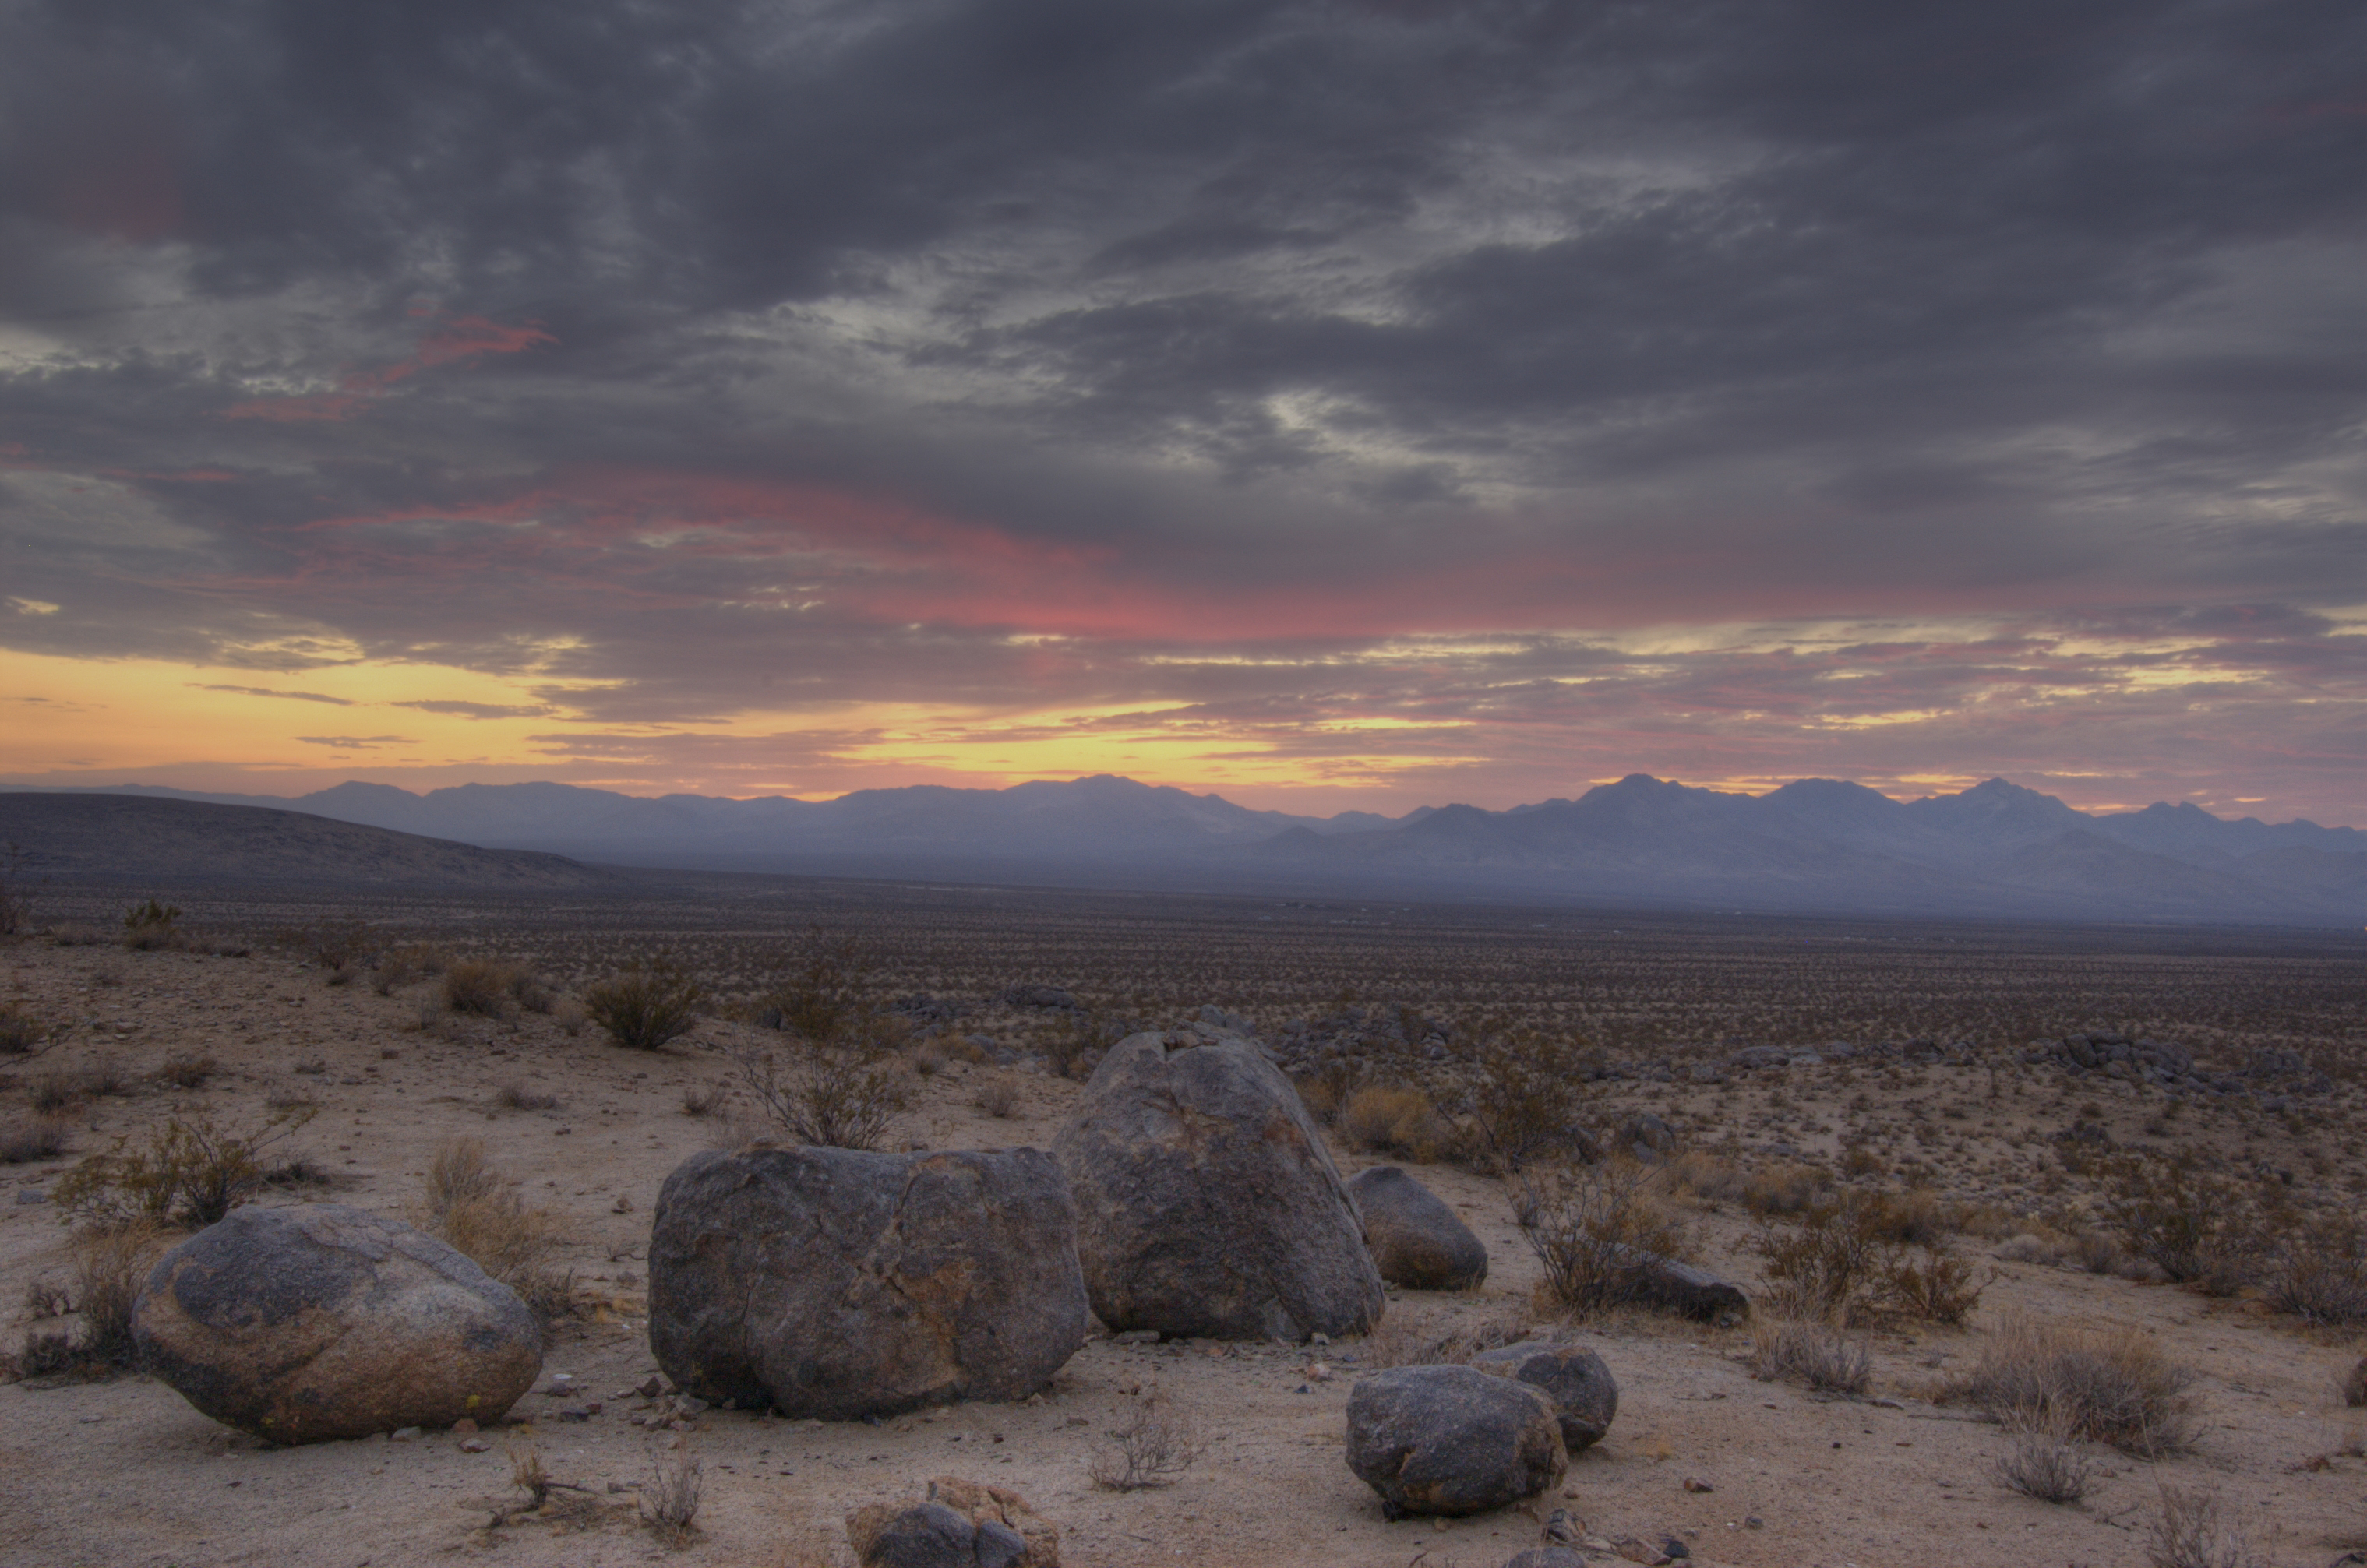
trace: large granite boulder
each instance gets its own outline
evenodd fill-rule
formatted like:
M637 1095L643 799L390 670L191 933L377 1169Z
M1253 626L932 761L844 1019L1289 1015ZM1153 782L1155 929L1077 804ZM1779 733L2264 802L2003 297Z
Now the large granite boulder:
M1358 1173L1346 1183L1364 1217L1368 1246L1381 1277L1387 1282L1413 1289L1459 1290L1478 1285L1486 1280L1489 1263L1486 1247L1446 1202L1397 1166L1377 1166Z
M1252 1045L1153 1032L1130 1036L1111 1049L1089 1081L1083 1101L1053 1145L1077 1205L1079 1253L1094 1312L1116 1331L1153 1330L1168 1336L1303 1340L1317 1332L1336 1336L1365 1333L1381 1315L1386 1299L1358 1212L1309 1117L1287 1080Z
M272 1209L243 1208L170 1249L154 1266L134 1304L131 1327L145 1367L207 1416L260 1438L284 1444L362 1437L413 1427L440 1428L466 1417L490 1424L533 1385L543 1350L535 1318L515 1294L452 1247L397 1220L339 1204Z
M775 1408L790 1416L851 1420L965 1399L1020 1400L1045 1384L1084 1342L1089 1313L1077 1256L1075 1214L1059 1168L1041 1150L891 1154L807 1147L697 1153L667 1177L655 1209L648 1262L651 1345L662 1369L685 1391L713 1403Z
M1566 1450L1573 1455L1604 1438L1617 1412L1618 1389L1601 1356L1574 1345L1528 1341L1488 1350L1473 1357L1470 1365L1493 1375L1505 1376L1542 1391L1554 1402Z
M1347 1406L1346 1461L1353 1472L1381 1495L1385 1515L1467 1515L1498 1508L1535 1495L1561 1481L1569 1464L1553 1402L1535 1387L1460 1365L1421 1365L1387 1369L1355 1383Z

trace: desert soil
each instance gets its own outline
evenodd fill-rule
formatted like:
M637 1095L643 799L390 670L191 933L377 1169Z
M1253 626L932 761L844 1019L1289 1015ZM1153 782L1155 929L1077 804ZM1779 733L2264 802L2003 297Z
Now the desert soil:
M665 1174L719 1136L719 1117L687 1114L684 1094L729 1081L729 1048L764 1040L761 1030L712 1021L662 1054L630 1053L539 1016L422 1021L433 980L384 998L267 952L242 958L25 942L0 951L0 990L40 1015L79 1021L69 1040L10 1079L116 1061L131 1091L85 1102L61 1158L0 1168L0 1302L69 1275L69 1219L47 1197L75 1158L193 1110L233 1128L262 1123L268 1100L312 1100L319 1111L291 1144L328 1181L265 1196L263 1202L331 1201L402 1214L436 1146L457 1134L481 1138L502 1170L563 1227L584 1311L554 1327L541 1381L477 1454L450 1433L274 1450L215 1425L150 1378L0 1386L0 1564L271 1564L354 1568L487 1558L520 1564L656 1562L673 1554L635 1524L634 1493L671 1438L631 1423L654 1405L629 1391L654 1371L641 1314L648 1218ZM1746 1565L2142 1563L2160 1485L2215 1487L2265 1562L2323 1565L2367 1532L2361 1412L2342 1406L2337 1382L2362 1348L2241 1301L2040 1265L1988 1260L1995 1242L1960 1244L1996 1274L1966 1326L1876 1333L1871 1401L1828 1401L1748 1375L1749 1332L1629 1317L1575 1329L1614 1369L1622 1400L1611 1438L1576 1459L1557 1497L1595 1537L1682 1538L1697 1563ZM1512 1509L1448 1524L1389 1520L1342 1462L1343 1416L1360 1346L1121 1345L1096 1337L1029 1404L961 1405L880 1424L827 1425L710 1410L682 1438L704 1467L704 1503L685 1561L765 1566L852 1562L840 1520L859 1505L913 1495L947 1473L1014 1488L1060 1528L1064 1563L1495 1568L1539 1538L1535 1512ZM2195 1374L2208 1431L2195 1455L2148 1466L2101 1451L2106 1475L2083 1505L2058 1507L2009 1494L1990 1479L2000 1430L1928 1398L2005 1315L2139 1329ZM957 1061L920 1080L896 1140L933 1147L1047 1147L1082 1086L1037 1073ZM1436 1165L1416 1173L1462 1212L1492 1255L1485 1288L1455 1296L1392 1291L1388 1313L1436 1326L1527 1314L1537 1271L1498 1182ZM1088 1472L1108 1429L1152 1390L1207 1439L1206 1455L1172 1486L1122 1495L1098 1488ZM517 1503L507 1449L529 1442L577 1502L493 1529L487 1521ZM1694 1212L1706 1262L1748 1286L1759 1282L1745 1215ZM211 1056L220 1069L200 1089L168 1089L153 1074L174 1054ZM1992 1086L1941 1068L1938 1084L1883 1092L1971 1103ZM1762 1127L1772 1083L1722 1090L1724 1114ZM992 1118L972 1103L992 1078L1016 1086L1015 1113ZM557 1098L549 1110L503 1110L504 1086ZM2012 1106L2037 1134L2048 1109L2037 1095ZM1608 1086L1606 1118L1640 1086ZM1376 1162L1340 1147L1343 1173ZM544 1393L564 1372L576 1392Z

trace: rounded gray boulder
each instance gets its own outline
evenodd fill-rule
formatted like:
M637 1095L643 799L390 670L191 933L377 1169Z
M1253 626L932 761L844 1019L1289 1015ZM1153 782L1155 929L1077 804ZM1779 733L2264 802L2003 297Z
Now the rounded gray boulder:
M1483 1371L1510 1378L1542 1391L1556 1405L1564 1445L1573 1455L1604 1438L1617 1412L1618 1387L1600 1355L1577 1346L1532 1341L1495 1348L1473 1357L1470 1364Z
M1449 1205L1412 1177L1395 1166L1377 1166L1358 1173L1346 1183L1361 1212L1371 1253L1383 1280L1412 1289L1457 1290L1477 1286L1488 1277L1489 1258L1485 1247Z
M517 1295L448 1245L397 1220L341 1205L322 1204L279 1209L243 1208L172 1248L154 1265L132 1309L133 1333L145 1367L205 1415L255 1436L281 1444L361 1438L410 1427L442 1427L466 1417L490 1424L532 1386L541 1366L541 1343L536 1321Z
M1115 1331L1152 1330L1170 1337L1303 1340L1313 1334L1360 1335L1380 1317L1387 1299L1358 1213L1314 1124L1287 1081L1255 1048L1241 1042L1148 1032L1132 1035L1111 1049L1091 1078L1082 1103L1054 1143L1078 1210L1078 1248L1093 1311Z
M1553 1404L1546 1394L1529 1385L1459 1364L1390 1368L1355 1383L1347 1406L1346 1461L1353 1472L1380 1495L1386 1516L1475 1514L1522 1501L1560 1482L1569 1462Z
M810 1147L695 1154L666 1179L655 1210L649 1256L651 1345L662 1369L684 1390L705 1400L826 1419L857 1419L965 1399L1020 1400L1042 1386L1083 1344L1089 1314L1077 1257L1075 1214L1059 1168L1041 1150L891 1154Z

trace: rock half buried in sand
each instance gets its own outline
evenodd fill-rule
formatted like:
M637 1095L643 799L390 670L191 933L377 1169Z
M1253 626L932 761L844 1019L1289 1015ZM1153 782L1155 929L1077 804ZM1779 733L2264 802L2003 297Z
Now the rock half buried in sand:
M1529 1385L1459 1365L1429 1365L1387 1369L1354 1384L1347 1408L1346 1460L1353 1472L1380 1495L1386 1516L1474 1514L1532 1497L1560 1481L1569 1463L1552 1400Z
M1485 1247L1451 1208L1419 1181L1395 1166L1377 1166L1358 1173L1346 1183L1362 1213L1370 1251L1383 1280L1412 1289L1459 1290L1484 1282L1489 1263Z
M1039 1517L1017 1492L953 1477L941 1477L930 1483L925 1501L912 1505L874 1504L850 1513L844 1521L849 1540L863 1568L1052 1568L1059 1567L1058 1528Z
M1507 1377L1542 1391L1555 1404L1566 1450L1572 1455L1603 1439L1616 1415L1619 1390L1602 1357L1577 1346L1532 1341L1495 1348L1473 1357L1470 1364L1487 1373Z
M695 1154L666 1179L655 1208L648 1263L651 1345L662 1369L684 1390L708 1401L829 1419L855 1419L963 1399L1022 1399L1046 1382L1082 1345L1089 1314L1077 1258L1074 1212L1058 1166L1039 1150L891 1155L811 1147Z
M1302 1340L1313 1334L1360 1335L1380 1317L1386 1297L1359 1217L1319 1134L1285 1077L1253 1047L1237 1040L1202 1043L1196 1037L1145 1032L1118 1043L1093 1073L1081 1106L1054 1144L1077 1206L1079 1253L1094 1312L1114 1330L1153 1329L1171 1337Z
M339 1204L240 1210L169 1250L154 1266L133 1308L132 1328L145 1366L205 1415L254 1435L283 1444L361 1437L409 1427L445 1427L465 1417L490 1424L532 1386L541 1368L541 1342L533 1315L515 1293L450 1246L397 1221Z
M1617 1249L1619 1265L1629 1276L1630 1299L1685 1317L1707 1322L1726 1317L1747 1318L1750 1312L1750 1299L1740 1288L1704 1270L1656 1253L1622 1246Z

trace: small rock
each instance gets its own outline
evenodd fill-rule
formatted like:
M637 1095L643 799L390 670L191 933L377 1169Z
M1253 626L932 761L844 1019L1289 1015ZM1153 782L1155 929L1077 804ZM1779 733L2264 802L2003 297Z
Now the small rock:
M15 1201L20 1205L28 1205L40 1204L48 1201L48 1195L44 1190L29 1188L19 1188L16 1193Z
M709 1403L692 1394L678 1394L672 1403L673 1412L679 1416L694 1416L710 1408Z
M489 1451L490 1444L481 1438L471 1438L464 1440L458 1446L461 1451L474 1454Z
M1161 1341L1161 1331L1154 1329L1134 1329L1117 1333L1112 1337L1112 1343L1122 1345L1155 1344Z
M1621 1537L1612 1543L1613 1551L1621 1558L1654 1568L1671 1560L1659 1548L1636 1537Z
M397 1442L408 1442L416 1440L423 1436L423 1430L420 1427L413 1426L400 1428L391 1433L391 1440Z
M1588 1559L1579 1551L1567 1546L1548 1545L1528 1549L1506 1562L1505 1568L1588 1568Z
M1762 1529L1764 1525L1763 1519L1756 1516L1747 1516L1743 1522L1744 1528L1751 1529Z
M1714 1485L1706 1481L1689 1476L1685 1478L1682 1483L1683 1490L1688 1493L1707 1494L1715 1491Z
M1664 1557L1670 1560L1684 1560L1690 1558L1690 1550L1686 1543L1678 1537L1668 1536L1663 1538L1661 1548Z
M1395 1166L1377 1166L1359 1173L1346 1183L1364 1219L1367 1245L1383 1280L1411 1289L1458 1290L1483 1282L1489 1264L1486 1247L1447 1204L1412 1177Z
M1554 1403L1566 1451L1574 1454L1601 1440L1617 1415L1618 1387L1600 1356L1578 1347L1532 1341L1503 1347L1473 1357L1470 1365L1492 1375L1506 1376L1540 1390Z
M455 1435L466 1436L474 1434L480 1429L478 1424L473 1419L463 1417L452 1423L450 1429Z
M663 1393L665 1386L663 1381L659 1375L651 1374L636 1386L634 1392L643 1398L656 1398Z

